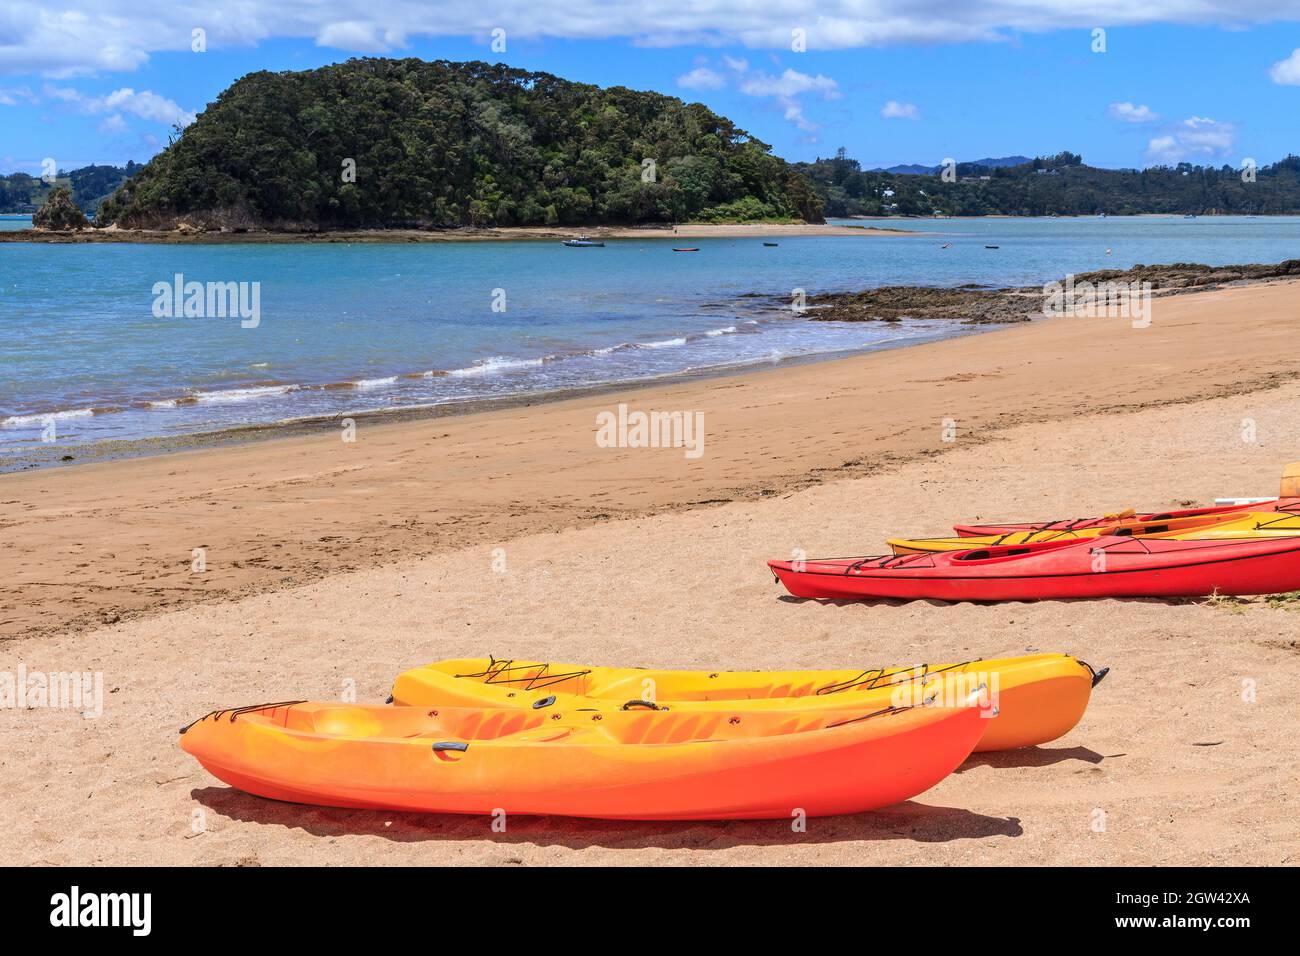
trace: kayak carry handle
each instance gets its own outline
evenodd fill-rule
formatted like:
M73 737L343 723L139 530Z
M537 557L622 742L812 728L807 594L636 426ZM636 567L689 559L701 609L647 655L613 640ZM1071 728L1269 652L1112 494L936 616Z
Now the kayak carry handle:
M1095 688L1107 675L1110 671L1110 667L1105 667L1099 670L1095 670L1086 661L1078 660L1079 663L1089 670L1092 676L1091 681L1091 687Z
M644 708L655 711L661 710L661 708L653 702L641 699L634 699L626 702L622 705L621 710L626 711L638 707Z
M533 702L532 707L534 709L541 709L553 705L556 701L555 695L548 695L548 696L540 699Z
M464 752L468 750L469 744L465 742L454 742L442 741L432 743L432 750L435 752L453 751L460 752Z

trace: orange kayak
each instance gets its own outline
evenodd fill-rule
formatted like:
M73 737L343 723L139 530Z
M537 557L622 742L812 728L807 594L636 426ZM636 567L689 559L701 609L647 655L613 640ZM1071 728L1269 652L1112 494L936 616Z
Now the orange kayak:
M212 712L182 730L181 745L215 777L245 792L272 799L325 806L472 814L517 813L635 820L792 818L861 812L911 798L935 785L965 760L983 732L986 713L973 693L957 706L914 705L897 708L758 713L741 710L709 713L638 711L603 713L573 711L461 708L372 707L332 703L287 702Z

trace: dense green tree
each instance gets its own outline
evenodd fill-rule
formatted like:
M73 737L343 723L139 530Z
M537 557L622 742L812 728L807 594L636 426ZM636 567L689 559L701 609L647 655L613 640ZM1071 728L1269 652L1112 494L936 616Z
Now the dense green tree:
M573 83L551 75L484 63L361 58L311 71L249 74L224 91L179 138L104 204L100 217L127 226L171 226L181 220L287 228L422 227L628 223L764 218L820 220L819 200L810 186L762 143L703 106L654 93ZM349 160L355 165L355 183L342 173Z
M1116 215L1150 213L1179 214L1300 214L1300 158L1293 156L1254 171L1253 177L1231 167L1201 167L1185 163L1138 170L1111 170L1085 166L1079 154L1064 152L1016 166L992 168L966 163L958 164L956 182L945 182L938 173L917 175L862 170L858 162L842 155L792 167L810 181L826 215L834 217L883 214L972 216L977 215Z
M70 189L66 187L55 187L46 201L33 215L33 227L38 228L63 231L85 229L89 224L87 218L78 206L74 203Z

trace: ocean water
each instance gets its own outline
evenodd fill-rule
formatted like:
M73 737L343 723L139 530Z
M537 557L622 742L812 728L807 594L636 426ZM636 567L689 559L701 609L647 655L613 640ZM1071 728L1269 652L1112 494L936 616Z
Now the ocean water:
M1036 284L1076 272L1141 263L1278 261L1300 254L1300 218L1171 218L925 220L900 225L917 233L906 237L779 237L772 248L755 239L644 239L608 241L604 248L574 249L552 242L183 246L0 244L0 455L13 456L51 436L60 444L185 434L274 421L473 400L895 347L976 330L969 326L920 320L889 323L814 323L765 298L893 284ZM258 320L157 314L155 283L172 284L177 273L190 281L257 284ZM673 253L672 245L699 246L699 253Z

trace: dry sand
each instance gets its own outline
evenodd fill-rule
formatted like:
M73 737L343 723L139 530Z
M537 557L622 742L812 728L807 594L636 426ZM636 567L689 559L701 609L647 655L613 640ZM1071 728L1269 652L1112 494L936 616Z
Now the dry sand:
M1297 856L1295 715L1300 698L1300 613L1262 603L1111 601L980 606L933 603L833 605L787 599L762 564L772 556L871 553L893 532L941 533L956 519L1062 516L1274 492L1283 463L1297 458L1300 389L1291 345L1296 285L1279 284L1158 300L1151 329L1111 320L1059 320L873 356L627 393L632 408L705 411L706 452L697 462L674 450L594 448L594 414L618 399L587 399L449 420L374 427L346 446L333 435L0 477L5 670L104 672L104 716L94 720L57 710L0 711L5 842L0 863L1057 863L1294 863ZM978 757L931 791L888 811L812 822L802 835L784 823L634 824L516 818L498 835L481 819L313 809L249 798L215 781L177 747L176 728L216 706L299 697L336 699L354 682L360 700L382 701L398 669L439 657L488 655L675 667L845 667L1018 653L1032 649L1067 651L1111 670L1082 723L1064 739L1028 751ZM190 574L190 548L208 547L208 573ZM944 418L956 421L956 442L941 441ZM493 548L504 549L506 573L493 571ZM124 612L131 618L107 627L91 623Z

